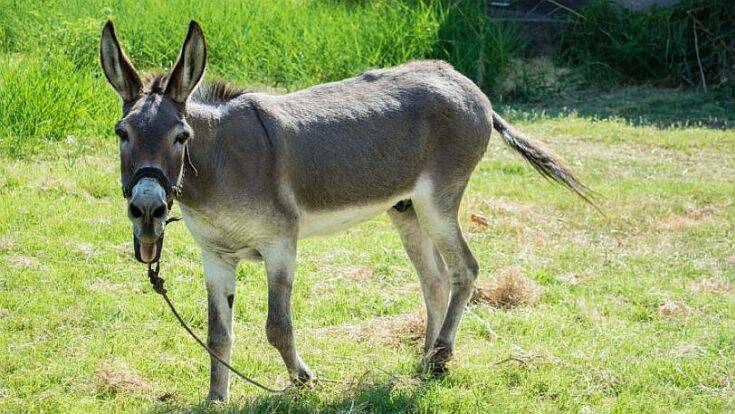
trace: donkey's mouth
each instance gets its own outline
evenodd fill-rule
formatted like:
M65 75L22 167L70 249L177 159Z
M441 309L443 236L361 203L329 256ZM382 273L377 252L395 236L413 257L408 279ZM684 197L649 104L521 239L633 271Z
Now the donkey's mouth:
M142 241L134 235L134 241L135 257L139 262L147 264L157 262L160 257L163 240L163 233L156 242L150 243Z

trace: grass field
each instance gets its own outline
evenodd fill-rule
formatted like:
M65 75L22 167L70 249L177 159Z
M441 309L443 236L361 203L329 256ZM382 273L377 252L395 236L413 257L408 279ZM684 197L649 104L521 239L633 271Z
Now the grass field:
M117 152L112 126L120 111L116 97L102 79L96 61L99 30L107 17L115 18L124 45L139 68L168 67L176 55L189 17L201 19L210 43L210 75L286 90L356 74L370 66L384 66L434 53L442 17L428 2L279 0L278 7L268 7L270 1L224 2L223 8L194 2L70 1L35 2L0 0L0 412L578 412L734 412L735 402L735 103L708 95L669 89L632 88L536 105L498 105L498 112L566 157L585 182L600 193L605 218L562 189L545 182L494 137L469 186L461 212L462 226L482 268L479 282L487 298L470 305L461 326L449 376L425 381L415 373L421 345L423 307L418 281L386 216L335 236L301 243L294 297L294 317L300 353L319 376L346 382L271 397L234 378L231 405L213 407L204 401L208 385L209 359L176 323L132 256L131 234L120 193ZM263 266L243 263L238 271L233 364L269 384L282 385L288 382L279 355L265 339L266 291ZM172 299L198 333L206 332L206 296L198 249L182 224L168 230L162 271Z
M493 278L519 274L540 287L538 300L504 309L481 303L471 305L462 324L450 375L440 380L422 381L415 375L423 307L416 278L386 217L334 237L306 241L301 247L294 299L295 324L302 354L320 376L356 382L351 385L327 384L296 394L272 397L234 379L232 405L212 408L203 401L208 383L208 359L176 324L132 257L130 234L118 188L117 156L110 141L106 150L78 149L84 137L72 137L49 145L44 154L18 160L4 156L0 160L0 406L0 412L195 411L229 411L530 412L723 412L735 410L735 259L733 227L735 220L735 131L702 127L670 128L569 114L550 117L528 108L500 110L512 114L519 125L565 155L592 187L601 193L605 219L567 193L543 181L495 138L471 182L462 211L462 223L482 267L479 284L493 286ZM234 363L259 378L278 385L287 382L280 359L264 338L265 282L262 266L246 264L239 269ZM182 225L169 230L163 268L172 297L197 331L206 329L206 299L197 248ZM685 103L691 96L675 91L637 90L605 97L612 106L635 97L643 107L658 108L664 95ZM488 218L485 228L469 219L472 212ZM662 113L652 109L643 115L657 120ZM582 102L578 108L597 108Z

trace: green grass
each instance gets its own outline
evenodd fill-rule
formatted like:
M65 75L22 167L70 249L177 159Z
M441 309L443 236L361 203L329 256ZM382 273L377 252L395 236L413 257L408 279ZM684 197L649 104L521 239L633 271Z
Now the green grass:
M491 276L516 268L543 287L541 299L532 305L500 310L483 304L470 306L462 324L450 375L440 380L423 381L414 374L421 343L403 337L405 321L423 309L416 278L386 217L332 237L307 241L301 244L294 298L294 316L301 354L321 376L356 382L353 386L327 384L296 394L271 397L240 381L232 380L233 404L214 408L202 401L208 386L208 359L180 328L148 284L142 267L133 261L129 229L118 187L117 158L110 141L104 148L86 147L74 140L50 144L41 155L22 159L0 158L0 397L0 412L160 411L327 412L726 412L735 410L733 374L735 367L735 309L733 231L735 219L735 132L704 127L662 128L657 125L634 125L619 118L595 119L572 114L551 117L511 111L519 126L561 152L603 198L606 220L567 193L544 182L495 138L471 181L461 213L461 221L482 268L480 283L487 283ZM287 381L280 357L266 342L263 328L266 312L265 279L261 265L243 264L238 271L234 365L273 385ZM163 269L172 298L195 330L206 332L206 297L197 247L182 225L169 229ZM132 376L141 382L130 386L105 386L100 369ZM472 211L487 216L491 226L481 229L468 219ZM527 363L499 362L511 355L524 357ZM659 310L666 303L674 304L673 315ZM708 289L707 280L719 282Z
M450 376L425 382L415 374L421 344L405 335L423 306L416 276L385 216L339 235L301 243L294 297L294 316L301 353L318 375L354 382L351 386L325 384L311 390L274 397L233 379L231 405L212 407L203 401L208 385L208 357L187 337L149 286L142 267L133 261L130 231L119 189L118 160L111 128L119 110L117 99L102 78L95 59L100 26L109 16L115 20L124 45L140 69L167 68L176 56L189 18L201 20L210 46L209 74L286 90L353 75L370 68L443 53L462 60L469 75L495 76L475 60L488 50L471 43L473 30L487 40L496 35L512 43L512 33L454 26L463 20L427 2L365 1L277 1L224 2L222 7L203 2L57 1L35 2L0 0L0 408L0 412L285 412L735 412L735 252L733 248L735 215L735 111L731 100L681 90L637 88L544 104L499 107L514 123L562 153L590 186L604 195L605 219L567 193L544 182L494 138L470 183L460 217L482 269L479 283L486 284L492 276L517 269L544 288L538 303L509 309L472 304L461 326ZM264 332L266 310L265 277L261 265L243 264L238 271L234 365L270 384L284 384L287 377L277 352L268 345ZM182 225L169 229L163 271L171 297L197 332L206 332L206 297L198 249ZM469 43L467 55L457 55L458 43L437 43L443 32ZM491 224L485 229L472 223L470 213L483 214ZM527 363L500 362L518 356Z

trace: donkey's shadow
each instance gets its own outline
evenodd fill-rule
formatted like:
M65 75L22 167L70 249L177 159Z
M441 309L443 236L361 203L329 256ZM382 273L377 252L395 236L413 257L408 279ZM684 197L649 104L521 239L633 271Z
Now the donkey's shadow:
M154 413L165 412L210 413L276 413L351 412L403 413L417 411L419 402L433 382L432 380L420 380L409 377L390 377L367 382L357 381L353 384L345 385L317 385L315 389L301 391L295 390L275 395L264 395L243 399L220 405L205 401L189 406L170 407L160 406L153 410Z

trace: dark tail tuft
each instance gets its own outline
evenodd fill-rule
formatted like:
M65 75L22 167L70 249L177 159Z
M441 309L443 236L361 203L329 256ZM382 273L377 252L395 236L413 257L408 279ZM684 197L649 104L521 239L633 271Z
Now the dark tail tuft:
M545 149L543 147L512 127L503 119L498 114L493 111L492 118L494 127L501 135L506 144L518 153L538 171L544 178L562 185L576 194L593 207L601 212L597 205L593 201L595 194L576 177L573 172L560 157Z

